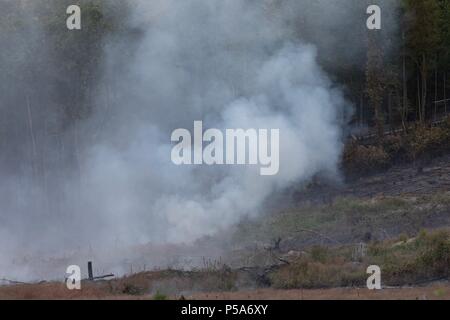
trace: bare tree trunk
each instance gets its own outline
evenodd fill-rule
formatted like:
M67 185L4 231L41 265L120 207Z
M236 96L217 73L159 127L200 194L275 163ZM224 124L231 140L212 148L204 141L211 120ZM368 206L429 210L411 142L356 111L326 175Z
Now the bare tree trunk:
M388 106L388 114L389 128L392 132L393 128L392 113L392 103L391 99L392 97L392 93L390 90L388 93L388 98L387 96L388 102L387 100Z
M422 120L424 120L426 115L427 95L427 76L426 57L424 53L422 56L421 76L422 80L422 114Z
M29 95L27 94L26 98L27 112L27 119L30 136L32 147L32 157L31 161L32 169L34 177L35 177L37 172L36 164L37 154L36 139L33 126L33 121L31 107Z
M422 108L421 97L420 76L420 72L417 72L417 91L418 111L417 109L418 117L419 121L422 122Z
M362 129L364 122L364 96L363 92L361 92L360 97L360 108L359 125Z
M401 98L402 93L400 92L400 88L396 88L393 94L394 94L395 101L396 105L400 107L399 113L401 118L401 125L403 132L407 133L406 118L406 117L403 111L404 111L402 105L402 96Z
M383 52L378 40L371 32L368 36L367 63L366 68L366 80L368 97L370 106L374 111L374 117L378 139L380 142L384 136L384 117L382 108L384 91L385 89L383 79Z
M74 149L76 166L77 174L77 188L76 192L77 192L76 196L78 197L78 200L81 200L82 180L82 174L81 161L80 154L79 135L78 120L76 119L74 123Z
M435 95L434 102L435 100L434 107L434 121L438 120L437 119L437 110L438 92L438 71L436 66L435 71Z
M40 167L39 165L40 174L42 181L42 186L44 194L44 207L47 213L51 212L50 211L50 205L51 201L50 197L49 186L46 167L46 157L47 151L46 153L43 149L41 153L40 151Z
M446 83L446 72L444 72L444 78L443 82L444 88L444 107L445 115L447 115L447 96L446 92L447 88Z
M403 90L402 109L401 115L402 117L402 125L404 130L406 130L406 118L408 114L408 91L407 84L406 63L406 55L404 51L403 54L403 61L402 65L403 70L402 75ZM404 38L404 34L403 32L403 36Z

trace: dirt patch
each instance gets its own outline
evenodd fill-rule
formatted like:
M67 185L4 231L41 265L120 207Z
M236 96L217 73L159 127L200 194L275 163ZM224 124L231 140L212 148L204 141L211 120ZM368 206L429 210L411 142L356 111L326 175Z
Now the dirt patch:
M424 287L386 289L375 291L359 288L344 288L326 289L304 290L300 289L292 290L284 290L264 289L248 291L217 293L202 293L189 296L187 299L198 300L450 300L450 283L440 283Z
M400 299L409 300L450 300L450 284L447 282L442 282L420 287L415 287L393 288L374 291L362 288L307 289L284 290L264 289L224 292L212 292L196 293L183 296L186 300L369 300L396 300ZM88 300L105 299L128 300L154 300L157 296L153 294L148 294L137 296L128 294L112 294L105 283L93 284L86 284L81 291L70 291L66 289L64 284L58 283L23 285L0 287L0 299L65 299ZM166 297L169 299L180 299L181 295L177 294Z

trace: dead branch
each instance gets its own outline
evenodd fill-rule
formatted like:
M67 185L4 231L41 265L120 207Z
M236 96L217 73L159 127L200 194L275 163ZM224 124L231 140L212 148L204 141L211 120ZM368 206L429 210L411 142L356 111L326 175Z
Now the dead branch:
M7 283L14 284L28 284L25 282L18 281L12 280L10 280L5 278L1 278L0 281L9 282Z

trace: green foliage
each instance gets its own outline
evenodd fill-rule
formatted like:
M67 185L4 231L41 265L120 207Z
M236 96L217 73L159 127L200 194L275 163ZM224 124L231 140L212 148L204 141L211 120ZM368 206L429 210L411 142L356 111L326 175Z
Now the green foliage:
M360 263L353 263L348 247L327 248L326 260L322 258L318 262L315 254L300 257L294 262L281 268L270 275L273 287L288 289L295 288L316 288L350 286L364 286L367 276L365 268L371 264L379 265L382 271L382 285L403 285L423 282L450 276L450 235L448 231L438 231L429 233L420 233L416 238L398 243L388 241L370 244L367 253ZM326 252L321 249L321 253Z
M327 260L329 252L327 251L330 250L326 247L320 246L313 246L311 249L310 255L313 261L318 262L325 263Z
M448 70L450 67L450 0L439 0L438 2L440 7L439 18L438 22L440 33L440 67Z
M158 291L158 292L155 293L153 297L153 300L166 300L169 298L166 295Z
M408 27L407 40L408 40L407 45L417 60L424 54L433 54L437 49L441 40L441 34L439 28L439 19L441 12L438 0L404 0L405 7L411 19L407 27Z
M312 288L323 288L340 287L359 286L364 283L366 276L363 268L354 267L350 264L345 264L339 261L335 261L327 264L312 262L304 258L303 258L290 265L282 268L271 274L269 278L273 287L283 289L288 289L303 288L307 289Z

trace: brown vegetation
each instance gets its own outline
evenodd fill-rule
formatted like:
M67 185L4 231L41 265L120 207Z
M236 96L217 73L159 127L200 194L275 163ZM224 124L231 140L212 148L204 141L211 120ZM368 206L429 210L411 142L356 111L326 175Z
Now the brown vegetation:
M342 164L343 169L347 176L356 176L376 172L386 169L395 164L401 162L415 162L419 161L418 166L429 161L432 157L442 155L450 150L450 118L446 118L443 122L438 125L431 126L418 123L413 126L405 133L388 135L381 140L368 144L363 140L358 140L350 141L345 147Z

